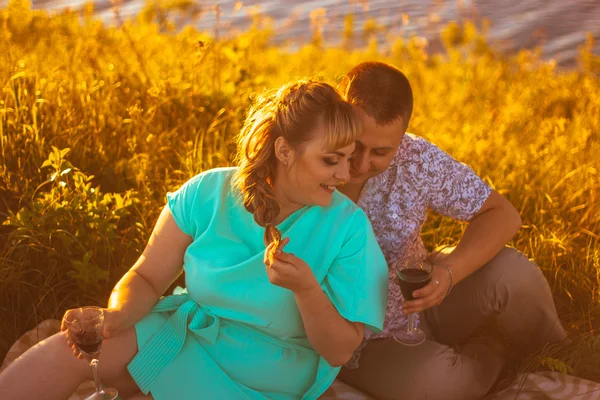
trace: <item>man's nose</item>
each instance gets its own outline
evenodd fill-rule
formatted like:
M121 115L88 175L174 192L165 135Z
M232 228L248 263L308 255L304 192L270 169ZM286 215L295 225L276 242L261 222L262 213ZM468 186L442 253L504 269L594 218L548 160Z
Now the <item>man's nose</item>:
M361 174L367 172L369 169L370 162L369 158L368 153L367 151L362 151L354 154L352 161L353 163L353 168L357 173Z

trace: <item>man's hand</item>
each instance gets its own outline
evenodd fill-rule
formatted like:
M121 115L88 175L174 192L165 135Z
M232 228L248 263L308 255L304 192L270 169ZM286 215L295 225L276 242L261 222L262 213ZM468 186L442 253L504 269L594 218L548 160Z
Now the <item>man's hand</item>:
M406 315L423 311L427 309L441 304L449 290L451 283L450 276L446 270L434 264L431 275L431 279L430 283L420 289L413 292L414 300L405 300L402 305L402 312Z

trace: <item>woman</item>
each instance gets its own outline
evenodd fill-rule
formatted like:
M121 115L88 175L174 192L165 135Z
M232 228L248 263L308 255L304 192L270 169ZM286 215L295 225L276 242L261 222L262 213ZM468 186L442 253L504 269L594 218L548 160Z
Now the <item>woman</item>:
M124 398L141 392L155 399L221 398L232 399L315 399L326 390L364 336L364 326L377 332L382 328L387 292L387 268L366 216L347 198L334 189L349 178L349 162L361 125L352 109L330 85L311 81L300 81L259 97L248 115L238 139L238 168L215 169L195 176L174 193L170 193L147 246L138 261L115 286L105 313L105 338L100 359L100 375L107 386L116 387ZM65 399L89 374L88 364L72 356L62 331L24 354L0 375L0 398L21 399ZM183 265L188 293L159 299L180 273ZM264 227L269 226L268 237L273 240L265 253ZM277 238L279 231L286 237L280 244Z

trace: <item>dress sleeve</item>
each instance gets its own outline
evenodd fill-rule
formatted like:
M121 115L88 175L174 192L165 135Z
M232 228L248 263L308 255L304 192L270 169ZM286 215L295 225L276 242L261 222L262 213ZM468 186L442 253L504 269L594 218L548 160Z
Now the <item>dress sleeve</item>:
M388 271L386 262L367 217L360 211L355 214L346 239L339 253L332 263L322 284L324 291L342 316L349 321L364 323L372 332L382 332L388 293Z
M167 193L167 204L175 221L180 229L186 234L194 238L201 234L204 229L208 224L210 216L209 214L213 211L208 202L214 191L214 187L209 191L208 185L206 180L214 180L214 177L208 177L206 172L195 176L187 181L176 191Z
M426 189L428 207L438 213L442 215L463 221L468 221L479 211L491 193L492 188L485 182L467 165L458 161L434 145L430 145L429 149L422 155L427 190Z

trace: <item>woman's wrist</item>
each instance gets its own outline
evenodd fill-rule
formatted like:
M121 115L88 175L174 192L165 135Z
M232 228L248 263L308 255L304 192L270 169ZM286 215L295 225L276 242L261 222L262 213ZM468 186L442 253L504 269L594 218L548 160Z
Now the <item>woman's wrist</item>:
M313 280L315 281L311 283L297 289L293 291L295 295L303 298L305 297L309 297L313 296L313 295L318 292L323 290L322 289L316 279Z

